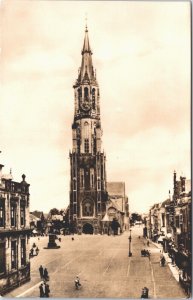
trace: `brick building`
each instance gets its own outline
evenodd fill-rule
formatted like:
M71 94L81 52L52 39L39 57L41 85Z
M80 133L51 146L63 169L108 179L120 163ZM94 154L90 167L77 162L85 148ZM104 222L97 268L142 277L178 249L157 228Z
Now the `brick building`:
M22 175L22 182L17 182L13 181L12 176L8 176L2 175L2 169L4 166L0 163L0 294L4 294L19 285L24 283L30 279L29 247L30 228L29 225L29 184L25 180L25 175Z
M100 116L100 91L92 61L92 52L90 47L87 26L82 50L82 62L79 70L78 77L73 87L74 89L74 118L72 126L72 151L70 154L70 166L71 170L70 179L70 204L69 215L71 228L76 232L94 234L101 233L102 228L101 221L106 212L106 203L108 199L106 188L106 157L104 151L102 151L101 142L102 132Z

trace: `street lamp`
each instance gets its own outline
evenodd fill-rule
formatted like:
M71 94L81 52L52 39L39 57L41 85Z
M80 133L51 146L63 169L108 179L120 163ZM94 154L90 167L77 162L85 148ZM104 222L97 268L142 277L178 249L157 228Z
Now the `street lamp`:
M132 256L131 247L131 239L132 241L131 234L131 228L130 231L130 235L128 239L129 239L129 255L127 256L131 257Z

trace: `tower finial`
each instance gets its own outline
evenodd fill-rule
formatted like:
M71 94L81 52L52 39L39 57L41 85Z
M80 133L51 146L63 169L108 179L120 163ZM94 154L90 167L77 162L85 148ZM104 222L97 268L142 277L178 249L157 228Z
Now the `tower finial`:
M87 26L87 19L88 21L87 15L87 11L85 14L85 31L87 32L88 31Z

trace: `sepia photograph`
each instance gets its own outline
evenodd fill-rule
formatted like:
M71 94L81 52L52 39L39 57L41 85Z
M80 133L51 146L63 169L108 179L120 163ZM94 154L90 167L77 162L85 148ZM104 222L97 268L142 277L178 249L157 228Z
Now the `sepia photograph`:
M192 297L192 209L191 186L191 50L192 2L188 1L128 1L0 0L0 88L1 92L0 107L0 298L31 298L48 297L52 298L167 299L183 299Z

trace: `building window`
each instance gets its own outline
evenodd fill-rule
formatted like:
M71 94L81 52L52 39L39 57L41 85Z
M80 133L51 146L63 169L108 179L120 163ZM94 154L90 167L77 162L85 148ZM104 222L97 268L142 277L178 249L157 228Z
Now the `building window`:
M21 226L25 226L25 206L23 205L21 205L20 210L20 222Z
M26 265L26 243L25 239L21 239L21 265L24 266Z
M84 89L84 99L87 100L88 100L88 88L86 86Z
M78 90L78 101L79 103L78 103L80 107L80 102L82 97L82 91L80 87Z
M76 204L73 204L73 214L76 214L77 213L76 208Z
M0 243L0 274L4 274L6 271L6 263L5 248L5 242L1 242L3 243Z
M11 269L16 269L17 265L17 250L16 241L12 241L11 244Z
M81 178L81 186L83 189L84 185L84 175L82 173Z
M73 179L73 190L76 190L76 179Z
M97 186L99 191L101 188L100 179L97 180Z
M88 122L84 122L83 136L86 140L87 139L89 138L89 123Z
M91 178L91 188L94 188L94 175L92 173Z
M162 226L165 227L165 214L163 212L162 217Z
M93 203L92 203L89 201L85 201L83 204L83 216L93 216Z
M11 226L14 227L16 226L16 205L15 204L11 204Z
M5 223L5 205L4 201L0 200L0 227L4 227Z
M95 90L93 87L92 92L92 106L94 110L95 108Z
M85 149L85 153L89 153L89 139L85 139L84 142L84 149L85 147L84 151Z

